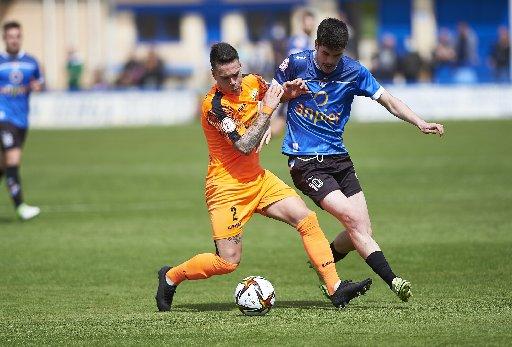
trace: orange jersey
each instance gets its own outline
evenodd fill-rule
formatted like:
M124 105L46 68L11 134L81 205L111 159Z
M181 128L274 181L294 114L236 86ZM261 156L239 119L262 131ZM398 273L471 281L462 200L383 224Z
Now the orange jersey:
M262 175L264 171L259 162L259 154L254 151L247 156L236 149L233 144L242 136L255 119L258 113L258 104L263 98L268 88L267 84L260 76L249 74L242 78L241 95L223 95L214 85L203 101L201 122L209 150L209 158L208 171L206 179L206 188L207 202L212 199L217 201L222 198L222 192L230 189L225 185L236 184L251 181Z

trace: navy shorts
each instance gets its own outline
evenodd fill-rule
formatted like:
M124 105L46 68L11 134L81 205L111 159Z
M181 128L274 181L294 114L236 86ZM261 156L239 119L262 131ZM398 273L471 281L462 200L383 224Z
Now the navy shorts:
M27 129L19 128L10 123L0 122L0 148L3 153L7 150L15 148L22 148L26 138L27 133Z
M363 191L357 177L352 161L348 155L321 155L319 156L290 156L288 162L292 179L296 188L309 197L320 207L320 201L330 193L336 190L340 190L345 196L349 197L357 193Z

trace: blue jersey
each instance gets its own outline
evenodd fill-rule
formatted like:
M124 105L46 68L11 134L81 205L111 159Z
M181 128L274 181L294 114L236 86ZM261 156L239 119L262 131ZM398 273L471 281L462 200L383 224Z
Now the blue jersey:
M6 53L0 54L0 122L7 122L24 129L28 127L29 100L30 90L30 82L33 80L41 80L40 70L37 61L33 57L21 52L17 55L13 56Z
M344 128L350 116L351 106L355 95L370 97L377 100L384 90L367 69L358 62L346 56L342 57L336 69L331 73L325 74L318 68L315 59L316 50L310 50L290 55L277 69L275 80L281 84L301 77L309 87L309 92L289 101L287 115L287 126L282 148L283 153L289 155L313 155L317 154L328 155L348 153L343 141Z

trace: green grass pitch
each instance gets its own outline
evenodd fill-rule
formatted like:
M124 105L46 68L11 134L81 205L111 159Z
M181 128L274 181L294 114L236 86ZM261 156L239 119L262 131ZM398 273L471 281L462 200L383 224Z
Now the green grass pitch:
M315 275L305 266L306 258L296 231L286 225L256 215L245 228L243 261L235 273L202 281L185 282L178 288L172 312L157 314L155 304L156 272L161 265L180 263L194 254L213 250L203 192L207 153L199 124L177 127L66 131L31 131L25 153L22 174L27 202L41 206L44 213L36 220L24 223L16 221L2 181L0 200L0 345L178 345L420 345L509 345L512 338L512 140L512 121L446 122L446 137L423 136L411 126L401 123L370 124L354 123L347 128L346 140L367 197L375 236L395 271L413 283L414 297L410 303L402 304L354 252L336 266L344 279L374 278L374 286L365 296L353 301L345 311L336 310L321 296ZM275 308L265 317L243 317L231 299L236 283L247 275L263 275L273 283L277 297ZM262 153L262 163L290 184L285 158L280 153L280 140L274 140ZM306 199L308 205L318 213L321 225L331 240L340 228L337 222Z

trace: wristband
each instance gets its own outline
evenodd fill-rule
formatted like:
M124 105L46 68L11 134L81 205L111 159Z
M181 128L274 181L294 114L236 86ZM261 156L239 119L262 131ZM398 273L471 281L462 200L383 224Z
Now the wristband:
M266 105L264 105L261 110L261 112L266 114L270 116L273 112L275 110L270 107Z

